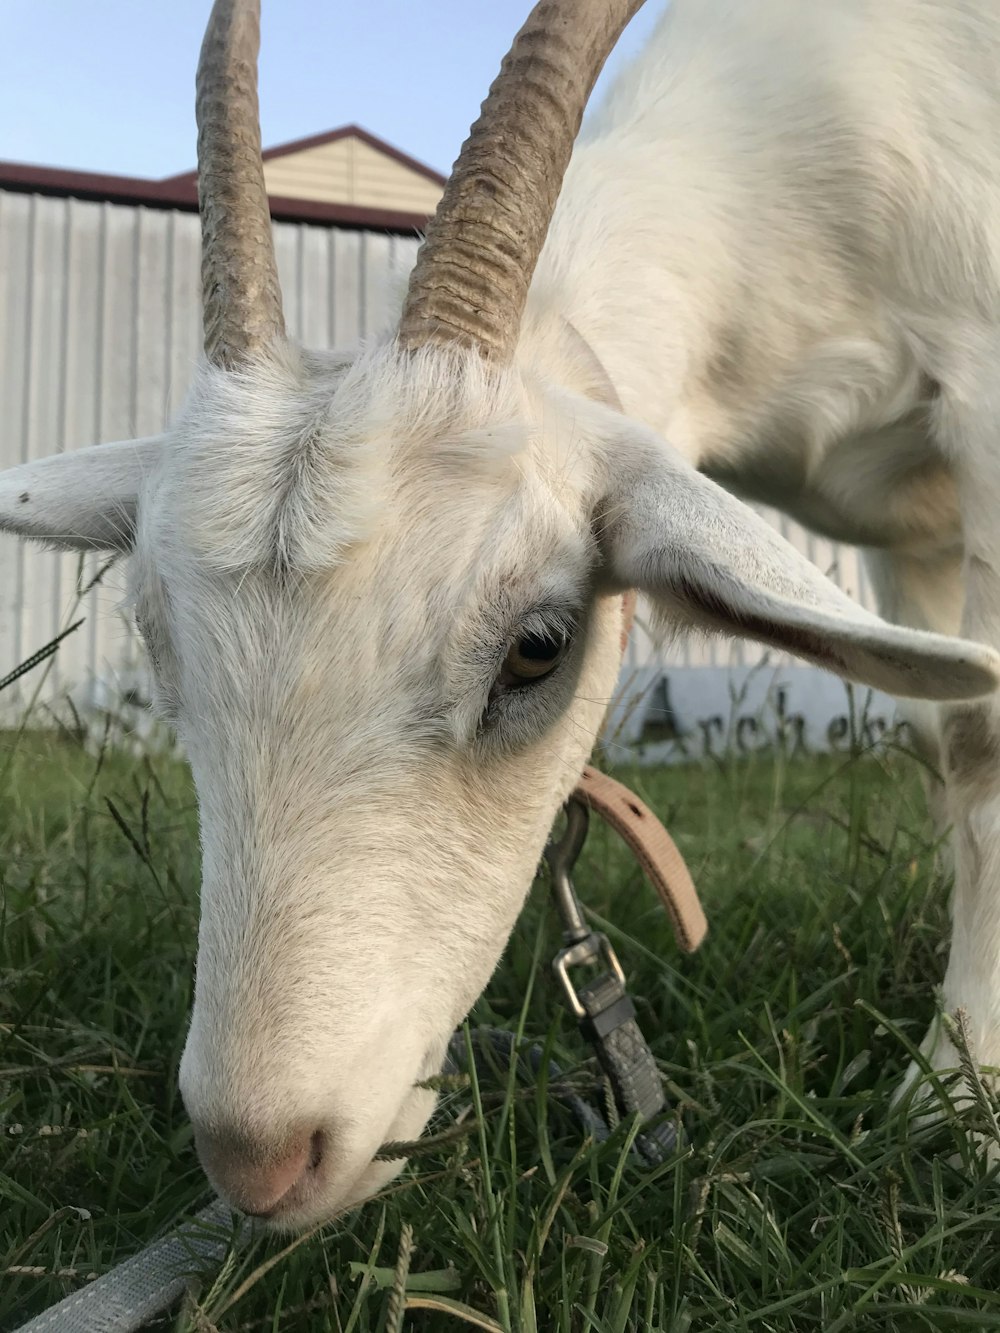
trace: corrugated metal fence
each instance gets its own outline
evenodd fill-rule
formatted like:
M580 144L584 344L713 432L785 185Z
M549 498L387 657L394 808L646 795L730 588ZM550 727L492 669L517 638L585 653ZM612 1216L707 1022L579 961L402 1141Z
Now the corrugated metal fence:
M196 214L0 191L0 467L87 444L157 433L177 409L187 389L200 348L200 241ZM42 699L55 699L71 686L128 675L139 659L135 636L116 606L123 592L115 570L80 597L104 562L51 553L0 535L0 677L79 616L87 616L84 628L65 640L44 684ZM289 331L310 346L347 348L384 322L391 286L407 274L417 250L417 238L276 222L275 241ZM25 677L21 692L5 692L7 710L30 699L38 672Z
M199 223L191 213L0 191L0 467L86 444L157 433L174 412L185 393L200 346ZM139 663L137 640L117 606L122 591L115 569L90 587L103 562L54 554L0 536L0 677L82 614L86 625L64 642L39 694L42 700L55 700L71 687L85 690L95 682L126 681ZM278 222L274 229L288 330L308 346L348 348L384 322L391 288L404 278L416 255L417 239L378 233ZM856 552L808 535L784 517L773 519L792 541L851 594L871 604ZM730 668L743 672L761 662L763 654L755 645L696 642L674 644L664 662L670 668ZM647 680L660 659L639 623L625 668ZM19 691L5 691L0 703L19 708L32 696L39 673L26 675Z

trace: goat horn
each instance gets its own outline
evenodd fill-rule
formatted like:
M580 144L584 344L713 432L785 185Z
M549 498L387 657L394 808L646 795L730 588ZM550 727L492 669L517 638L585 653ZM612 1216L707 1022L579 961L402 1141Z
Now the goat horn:
M262 160L256 74L259 45L259 0L216 0L203 41L197 75L198 169L202 240L203 324L205 352L212 363L229 369L264 353L269 345L285 331Z
M622 31L644 0L540 0L515 38L455 164L413 270L398 331L399 344L407 349L454 342L475 347L485 356L502 364L512 357L532 275L546 235L588 97L604 63Z

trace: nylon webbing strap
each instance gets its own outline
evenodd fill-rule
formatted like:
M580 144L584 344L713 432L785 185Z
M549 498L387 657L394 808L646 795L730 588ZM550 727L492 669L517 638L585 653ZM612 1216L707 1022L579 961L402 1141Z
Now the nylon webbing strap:
M639 1114L643 1122L649 1122L665 1110L667 1104L658 1067L636 1021L633 1003L620 979L612 973L604 973L577 990L578 997L588 1016L579 1023L581 1032L594 1048L601 1066L609 1082L619 1110L623 1115ZM637 1137L637 1146L648 1160L661 1161L676 1149L677 1131L674 1122L662 1121Z
M21 1326L17 1333L131 1333L174 1304L184 1293L191 1279L216 1273L234 1238L232 1209L217 1200L174 1231ZM239 1241L249 1234L250 1224L246 1220L241 1224Z
M690 873L674 842L654 813L629 788L588 765L573 793L612 827L627 844L659 896L670 918L678 944L686 952L694 952L704 939L708 926Z

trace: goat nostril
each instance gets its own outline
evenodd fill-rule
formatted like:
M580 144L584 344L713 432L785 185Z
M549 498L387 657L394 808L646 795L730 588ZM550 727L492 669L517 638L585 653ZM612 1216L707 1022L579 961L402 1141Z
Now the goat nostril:
M320 1130L285 1141L283 1148L272 1147L263 1139L249 1139L244 1135L217 1135L200 1132L196 1126L195 1137L202 1164L219 1191L234 1207L251 1216L268 1217L279 1211L284 1200L319 1169L326 1146L326 1135Z

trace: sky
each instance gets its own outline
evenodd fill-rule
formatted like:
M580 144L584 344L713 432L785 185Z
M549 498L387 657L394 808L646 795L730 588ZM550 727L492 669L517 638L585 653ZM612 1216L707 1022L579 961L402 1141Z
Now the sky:
M449 169L512 38L532 6L529 0L262 0L261 121L265 148L354 122L439 171ZM5 58L0 90L0 159L157 179L190 169L195 164L194 73L209 0L0 0L0 41ZM666 1L650 0L625 33L602 77L602 84L640 45Z

